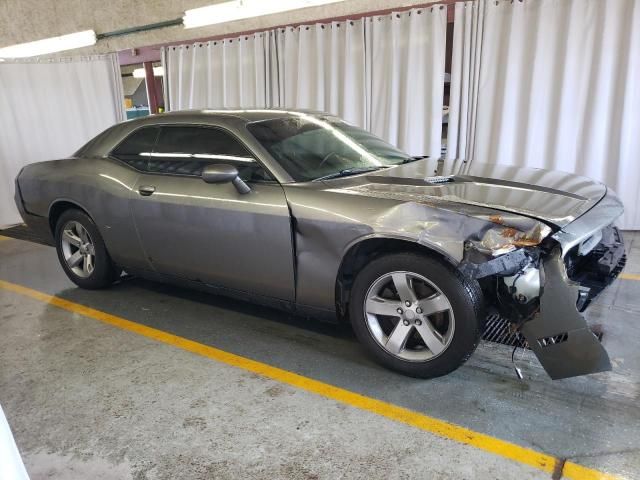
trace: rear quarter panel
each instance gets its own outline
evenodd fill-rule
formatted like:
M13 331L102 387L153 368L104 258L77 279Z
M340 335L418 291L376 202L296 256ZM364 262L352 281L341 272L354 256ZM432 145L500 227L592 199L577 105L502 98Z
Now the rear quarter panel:
M48 218L52 208L58 201L71 202L86 211L96 224L114 261L123 266L146 268L146 260L140 245L130 211L130 200L138 172L114 160L103 158L72 158L31 164L24 168L18 179L25 210L29 213Z

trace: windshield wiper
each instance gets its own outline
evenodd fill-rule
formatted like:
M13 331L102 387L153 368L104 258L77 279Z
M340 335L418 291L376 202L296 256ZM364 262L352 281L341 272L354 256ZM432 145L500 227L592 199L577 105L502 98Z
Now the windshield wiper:
M429 156L425 156L427 155L423 156L414 156L407 158L400 163L401 164L405 164L413 162L427 158L429 158Z
M378 170L388 168L388 166L376 166L374 167L357 167L345 169L314 179L313 181L319 181L336 178L359 174Z

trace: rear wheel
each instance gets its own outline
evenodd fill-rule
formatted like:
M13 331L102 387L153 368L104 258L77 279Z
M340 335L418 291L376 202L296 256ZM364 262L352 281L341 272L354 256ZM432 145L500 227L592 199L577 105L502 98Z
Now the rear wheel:
M401 253L380 257L369 263L357 276L352 289L350 308L351 323L358 338L377 361L389 368L414 377L429 378L446 374L454 370L470 357L478 344L483 327L482 298L479 287L463 277L451 267L432 257L410 253Z
M57 221L55 233L57 251L60 263L70 280L80 287L88 289L97 289L109 286L120 276L121 270L114 265L108 253L103 240L97 228L91 218L85 213L75 208L64 212Z

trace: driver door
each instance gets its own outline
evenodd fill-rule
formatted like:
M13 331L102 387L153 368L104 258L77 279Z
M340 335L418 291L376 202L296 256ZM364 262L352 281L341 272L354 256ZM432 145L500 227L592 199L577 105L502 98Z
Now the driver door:
M227 131L216 127L182 125L178 126L163 126L153 151L144 153L149 158L145 173L141 174L135 187L132 211L143 249L152 268L159 273L177 276L218 286L289 301L294 301L294 267L290 215L283 189L255 159L242 143ZM203 167L213 163L233 164L252 191L242 195L231 183L207 184L200 177Z

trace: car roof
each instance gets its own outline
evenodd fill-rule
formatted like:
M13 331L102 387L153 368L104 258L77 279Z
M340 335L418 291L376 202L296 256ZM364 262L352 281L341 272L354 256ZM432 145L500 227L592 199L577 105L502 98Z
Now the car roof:
M126 137L139 128L150 126L180 125L199 124L205 126L209 125L218 126L222 125L233 130L237 134L242 133L243 128L237 128L252 122L282 118L294 118L303 115L318 117L334 116L323 112L298 109L279 109L259 108L236 109L228 108L221 109L183 110L141 117L122 122L112 126L92 139L72 155L76 157L101 157L106 155Z
M248 123L256 121L296 116L302 114L313 116L325 116L330 114L325 112L302 109L286 109L270 108L240 109L226 108L224 109L213 109L185 110L175 111L142 117L126 122L140 124L155 123L159 120L169 121L173 118L177 119L188 117L191 121L195 121L199 120L204 121L219 120L227 118L232 118L242 120Z

